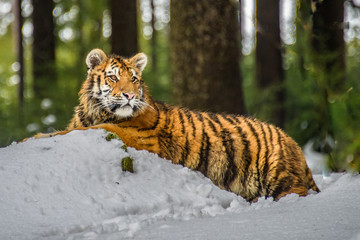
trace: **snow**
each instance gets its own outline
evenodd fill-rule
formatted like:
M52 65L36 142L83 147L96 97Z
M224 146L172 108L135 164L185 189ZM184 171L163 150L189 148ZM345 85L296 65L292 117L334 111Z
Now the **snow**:
M170 162L146 151L139 151L128 147L128 152L121 148L124 144L119 140L105 141L107 133L102 130L89 130L85 131L74 131L66 135L45 139L31 139L26 142L12 145L0 149L0 239L158 239L352 239L360 239L360 175L348 173L335 173L323 177L321 169L322 159L308 148L304 150L310 165L314 167L314 179L322 191L318 194L313 193L306 197L299 197L294 194L286 196L277 202L262 198L256 203L250 204L235 194L219 189L201 174ZM121 159L127 156L133 157L135 173L123 172L121 168Z

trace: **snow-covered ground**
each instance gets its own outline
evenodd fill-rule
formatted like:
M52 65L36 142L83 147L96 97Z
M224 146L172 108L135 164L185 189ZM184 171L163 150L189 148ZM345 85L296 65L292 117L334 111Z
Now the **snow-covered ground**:
M120 147L124 144L119 140L105 141L106 133L102 130L73 131L68 135L36 140L31 139L24 143L14 144L0 150L0 239L122 239L126 238L143 239L325 239L360 239L360 175L347 173L333 174L325 178L320 174L316 162L321 164L321 157L310 154L308 158L315 171L314 177L322 192L304 197L290 195L277 202L262 198L257 203L249 204L239 196L219 189L201 174L170 162L145 151L137 151L128 147L128 154ZM121 159L127 156L133 157L135 173L123 172L121 168Z

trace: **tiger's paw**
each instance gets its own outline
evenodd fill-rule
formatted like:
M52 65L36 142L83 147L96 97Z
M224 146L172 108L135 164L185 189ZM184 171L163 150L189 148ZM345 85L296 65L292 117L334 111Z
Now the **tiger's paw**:
M55 136L57 134L49 133L38 133L32 137L29 137L22 140L17 143L20 143L25 142L29 140L30 139L34 139L47 138Z
M37 134L32 137L36 139L45 138L49 138L54 136L57 134L51 133L39 133Z

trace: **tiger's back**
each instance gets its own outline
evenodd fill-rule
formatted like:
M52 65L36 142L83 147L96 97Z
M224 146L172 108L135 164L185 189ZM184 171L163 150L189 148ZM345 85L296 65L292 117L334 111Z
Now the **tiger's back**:
M161 151L158 155L171 159L173 163L180 164L201 172L221 188L228 190L240 195L249 201L256 201L259 196L272 197L276 200L289 193L296 193L302 196L306 196L309 189L319 191L313 179L300 147L280 129L272 125L254 119L241 116L190 111L185 109L173 108L157 103L157 109L163 109L159 111L161 122L159 126L159 143Z

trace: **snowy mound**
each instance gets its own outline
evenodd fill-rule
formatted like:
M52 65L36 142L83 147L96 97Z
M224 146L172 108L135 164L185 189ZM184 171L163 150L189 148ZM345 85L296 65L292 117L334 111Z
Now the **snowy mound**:
M251 205L241 198L232 193L221 190L201 174L171 163L151 153L128 148L128 152L121 148L124 144L119 140L105 141L106 134L103 130L90 130L86 131L74 131L64 136L59 136L47 139L30 140L24 143L16 144L0 149L0 239L121 239L129 237L137 239L240 239L269 238L277 236L277 239L299 238L304 239L346 239L360 237L360 203L360 177L347 174L334 174L325 180L318 174L314 178L323 192L303 198L293 195L287 196L278 202L262 199L257 203ZM133 157L135 173L123 172L121 166L121 159L128 156Z

